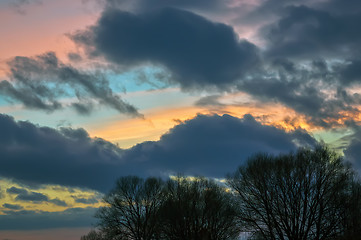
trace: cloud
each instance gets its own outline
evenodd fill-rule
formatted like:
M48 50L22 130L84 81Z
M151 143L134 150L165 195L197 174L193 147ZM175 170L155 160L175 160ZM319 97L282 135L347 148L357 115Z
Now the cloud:
M223 177L253 154L260 151L272 153L288 152L295 149L300 145L315 145L315 140L303 130L299 129L293 132L289 132L270 126L263 125L255 120L250 114L241 119L225 115L200 115L173 128L158 141L141 143L129 149L120 149L116 146L104 140L96 138L92 139L85 130L65 128L59 130L36 126L28 122L15 122L12 118L5 115L0 115L0 175L30 184L57 184L65 186L73 186L84 187L104 192L108 191L113 185L117 178L125 175L154 176L167 176L171 173L181 173L214 177ZM7 190L16 194L25 194L20 189L13 188Z
M195 105L198 106L226 106L218 101L221 97L221 95L209 95L211 96L206 96L201 98L195 102Z
M45 195L41 193L35 192L27 192L24 194L20 194L14 199L17 201L28 201L38 203L45 202L49 201L48 197Z
M361 126L357 125L355 122L352 121L348 122L348 127L352 129L353 132L354 133L348 136L345 136L343 140L345 140L350 143L348 145L344 150L344 153L345 159L349 161L353 166L356 171L360 174L361 174L361 163L360 159L361 149Z
M47 201L51 203L52 203L58 206L66 207L68 206L66 202L57 198L53 199Z
M10 204L6 203L2 205L3 207L11 210L21 210L24 208L20 205L14 204Z
M40 211L40 212L24 210L18 211L8 210L10 211L4 211L7 215L0 215L0 230L29 230L42 229L57 228L80 227L90 227L94 220L94 215L97 209L95 208L71 208L61 212L52 212Z
M26 194L29 192L25 189L20 188L12 187L8 189L7 188L6 192L12 194Z
M118 175L118 169L114 169L114 165L121 167L120 155L122 151L114 145L101 139L91 139L86 131L82 129L78 129L62 128L58 130L45 127L39 127L27 122L16 122L11 117L4 115L0 115L0 128L2 133L0 137L0 161L2 166L0 170L0 175L10 178L13 178L31 183L53 183L70 186L88 187L99 190L109 187ZM12 193L19 193L21 190L12 188Z
M346 85L359 84L361 79L361 59L357 58L356 59L352 59L348 60L345 64L341 65L338 70L339 70L339 74L340 78L339 78L342 83Z
M361 11L361 6L359 1L357 0L347 0L347 4L346 5L344 0L330 0L326 1L319 1L319 3L314 7L316 7L325 11L326 11L337 14L351 14L356 13Z
M124 9L136 11L142 11L142 12L169 7L184 9L194 10L209 11L219 11L223 9L227 9L232 2L232 0L175 0L171 1L167 0L106 0L105 2L106 7L111 8L115 7L120 9Z
M272 101L281 103L288 107L305 116L312 125L328 128L343 125L344 120L350 120L359 114L358 106L361 102L360 94L355 92L350 88L360 84L361 74L359 57L361 38L361 31L357 23L361 21L361 6L358 1L349 0L347 5L344 1L334 0L324 1L274 0L265 0L243 18L256 19L264 25L259 30L259 36L265 43L264 49L261 53L263 57L263 66L238 83L238 90L246 92L259 100L266 102ZM348 6L341 7L341 3Z
M152 64L158 67L162 66L171 73L171 81L180 84L183 90L209 90L213 94L213 89L230 92L239 91L248 93L258 100L266 102L273 101L291 108L308 119L309 123L315 126L328 128L342 125L339 119L349 119L359 113L357 106L361 103L360 95L346 88L359 84L361 77L360 62L358 55L361 37L361 31L357 24L361 19L361 12L347 8L337 13L338 0L325 1L271 0L254 3L254 7L246 11L244 19L251 16L265 26L260 28L258 37L266 43L261 50L251 43L237 38L233 28L228 25L213 22L189 11L211 7L218 8L219 1L211 1L207 3L200 1L171 1L155 0L149 1L137 0L132 6L139 10L132 13L106 7L101 17L95 25L84 31L80 31L71 37L75 42L86 47L90 54L103 56L110 62L124 66L136 66L144 64ZM197 101L196 105L207 105L218 104L216 94ZM109 4L122 5L128 5L129 1L108 1ZM234 24L235 29L242 23ZM244 6L244 2L236 6ZM253 25L246 21L245 25ZM154 2L154 8L149 5ZM187 11L174 8L188 9ZM220 5L227 6L226 2Z
M241 119L226 115L221 116L215 115L210 116L204 115L200 115L195 118L177 126L172 129L157 142L146 142L135 146L124 153L123 158L127 158L143 162L148 170L155 173L160 172L175 173L179 172L194 175L201 175L217 177L223 177L229 172L237 167L245 161L251 155L258 152L266 152L274 154L291 151L297 149L296 141L304 145L302 146L315 144L315 140L303 130L298 130L289 133L271 126L263 125L255 120L251 115L246 115Z
M250 69L255 67L259 61L258 50L256 46L245 40L240 40L230 26L220 23L215 23L188 11L170 8L138 14L122 11L115 9L106 9L103 13L97 24L84 31L80 31L72 35L72 39L77 43L86 47L91 55L102 55L109 61L124 66L136 66L144 64L161 65L172 73L172 80L180 84L183 89L206 87L224 88L238 80Z
M8 188L6 192L10 194L15 194L17 195L15 199L15 200L20 201L28 201L40 203L39 202L49 201L48 197L45 195L41 193L35 192L30 192L27 190L22 188L10 187L12 188Z
M359 93L350 90L349 86L357 81L359 72L356 68L357 62L355 61L350 63L342 62L335 63L331 61L322 59L312 60L300 63L286 58L276 58L267 65L264 65L263 70L254 74L246 80L238 83L238 90L247 92L255 98L261 101L267 102L271 101L281 103L293 109L297 112L305 116L309 123L326 128L342 125L344 120L350 120L359 113L358 106L361 102L361 97ZM353 80L345 75L350 75L355 76ZM343 119L342 123L339 119Z
M11 8L17 13L22 15L27 13L26 11L26 7L33 4L38 4L36 5L42 4L42 1L40 0L3 0L4 4L8 5Z
M291 6L286 8L285 13L280 20L263 29L263 34L269 45L267 54L271 56L280 57L290 57L311 58L321 56L338 58L341 56L352 56L360 50L361 34L361 30L358 25L361 20L361 12L355 13L334 14L329 12L304 6Z
M59 102L59 98L63 97L74 97L78 100L72 106L81 114L86 114L90 113L92 109L91 105L93 101L110 107L122 113L137 117L141 116L135 107L125 102L117 95L112 90L109 86L109 83L104 74L100 72L93 73L78 70L72 66L62 63L57 57L54 52L50 52L32 58L26 57L16 57L7 63L10 69L9 80L4 80L0 82L0 94L4 95L13 100L20 102L26 107L33 109L38 109L50 112L60 109L64 106Z
M96 198L75 198L77 197L74 198L76 203L90 204L94 204L99 202L100 201Z

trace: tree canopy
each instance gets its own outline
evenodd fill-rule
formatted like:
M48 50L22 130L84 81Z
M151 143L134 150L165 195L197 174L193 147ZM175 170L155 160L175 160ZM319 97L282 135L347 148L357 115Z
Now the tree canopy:
M104 197L105 206L100 209L96 216L99 220L97 231L92 231L81 239L88 240L194 240L229 240L238 239L241 233L248 233L249 239L296 240L361 239L361 185L355 173L342 157L324 146L319 146L314 149L300 149L296 152L277 156L266 154L256 154L226 178L226 185L206 178L178 176L165 181L158 178L122 177L118 180L114 189Z
M168 181L166 187L166 195L164 204L163 204L160 218L163 223L162 232L164 239L183 240L181 239L196 240L225 240L238 239L240 231L237 217L238 213L235 202L232 195L227 192L225 188L210 180L203 178L186 178L181 176Z
M313 150L307 149L301 149L295 153L284 155L274 156L266 154L259 154L249 159L247 163L239 168L236 172L229 176L227 182L236 193L240 207L240 217L245 231L251 232L254 238L269 239L282 239L303 240L312 239L316 240L325 239L337 239L349 234L349 229L345 224L352 215L351 211L350 199L354 200L353 205L358 207L352 211L360 211L359 199L355 194L359 184L355 182L353 172L344 162L341 157L327 148L320 146Z

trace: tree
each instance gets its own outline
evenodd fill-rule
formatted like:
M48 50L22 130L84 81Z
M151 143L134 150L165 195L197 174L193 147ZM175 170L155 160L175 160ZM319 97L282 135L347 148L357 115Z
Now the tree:
M228 177L227 183L237 194L240 207L240 218L246 231L252 233L254 239L285 239L300 240L312 239L316 240L341 238L346 232L345 226L352 223L345 224L347 217L347 213L350 209L345 205L349 199L355 197L349 190L354 178L353 173L338 155L325 147L319 146L313 150L305 149L298 150L295 154L291 153L287 155L273 156L265 154L258 154L251 158L233 174ZM356 205L360 203L358 199L354 199Z
M87 235L83 236L82 236L80 240L105 240L105 239L102 232L94 230L91 230Z
M360 240L361 238L361 185L359 181L353 181L349 186L349 188L345 196L344 196L346 200L343 206L340 211L340 215L341 215L343 220L342 224L342 228L344 233L342 235L339 239L349 240L347 239Z
M105 234L106 239L123 240L146 240L159 239L158 234L159 230L158 211L163 199L163 180L156 178L149 178L145 180L135 176L130 176L126 177L122 177L118 180L114 189L107 195L103 199L107 206L101 208L96 215L99 221L100 230Z
M168 181L166 189L166 199L161 209L162 235L163 239L181 240L185 239L190 240L225 240L238 239L240 233L240 229L238 225L237 210L231 195L224 188L212 181L204 178L194 178L178 177Z

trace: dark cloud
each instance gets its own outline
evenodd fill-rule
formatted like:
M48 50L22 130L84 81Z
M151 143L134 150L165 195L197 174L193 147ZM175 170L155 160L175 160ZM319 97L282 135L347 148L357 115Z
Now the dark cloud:
M63 128L59 130L36 126L27 122L15 122L11 117L0 115L0 121L0 161L1 165L0 175L9 178L28 183L47 184L56 184L91 188L103 192L108 191L113 185L116 178L123 175L129 175L150 176L148 175L167 176L171 173L177 173L181 172L186 174L201 175L212 177L222 177L240 164L251 155L259 151L273 153L287 152L296 149L298 145L312 145L316 142L312 137L302 130L297 130L293 132L286 132L271 126L265 126L255 120L250 114L241 119L226 115L222 116L214 115L210 116L200 115L173 128L158 141L141 143L127 150L121 150L114 145L101 139L91 139L86 131L78 129ZM12 189L13 194L20 194L19 189Z
M0 82L0 94L8 97L13 100L21 102L25 107L44 110L50 112L62 108L62 104L57 100L61 97L76 97L79 102L73 103L73 107L81 114L88 114L91 110L91 105L92 101L97 101L98 103L106 105L120 112L134 116L141 116L138 112L135 107L125 102L117 95L112 90L109 86L109 83L104 74L100 72L95 73L80 71L70 65L66 65L59 60L53 52L49 52L32 58L26 57L16 57L8 62L10 69L10 81L4 80Z
M236 118L228 115L219 116L215 115L212 116L200 115L195 118L177 126L172 129L157 142L146 142L135 146L124 153L123 158L127 158L140 161L151 171L155 173L163 171L163 172L174 173L180 172L193 175L201 175L217 177L224 177L226 173L232 171L253 154L261 151L276 154L297 149L296 140L304 146L315 144L315 140L308 134L300 130L288 133L284 131L271 126L265 126L258 122L250 115L245 115L243 119Z
M138 3L141 8L142 9L146 10L150 10L156 8L174 7L178 8L195 9L205 10L206 9L215 9L219 10L225 6L227 2L231 2L226 0L222 2L218 0L181 0L183 1L175 0L170 1L168 0L143 0L141 1L137 1L140 3Z
M91 139L86 131L82 129L61 128L60 130L36 126L28 122L16 122L10 117L4 115L0 115L0 163L1 161L0 175L6 177L24 181L28 183L46 184L51 183L72 186L88 187L99 190L103 190L110 187L121 171L121 163L120 156L122 151L114 145L101 139ZM20 194L18 189L11 188L11 192Z
M238 83L238 90L247 92L257 99L266 102L271 101L281 103L286 106L305 116L308 121L314 125L328 128L341 125L339 119L351 119L354 115L359 113L357 105L361 104L361 96L357 93L353 93L348 90L346 86L357 81L358 71L352 64L340 63L331 64L330 62L323 59L319 59L302 63L285 58L277 58L272 61L260 71L248 79ZM354 80L345 76L347 74L355 76Z
M261 28L260 35L267 45L265 50L260 50L251 43L238 40L232 28L227 25L212 22L188 11L163 7L172 7L192 10L199 8L217 7L220 2L212 1L207 4L202 1L195 1L191 4L187 1L169 1L157 0L147 1L137 0L134 5L143 7L143 11L136 13L112 10L108 6L95 26L72 36L74 41L87 47L91 54L104 56L109 61L120 65L131 66L143 64L151 64L164 67L171 72L173 81L180 84L183 89L220 90L233 91L237 89L248 93L257 99L265 102L272 101L280 103L305 116L314 125L328 128L340 124L339 119L349 118L358 113L357 105L361 103L359 94L351 93L345 89L353 84L360 84L360 63L357 57L360 51L361 31L357 23L361 21L361 12L345 8L337 13L338 0L322 1L280 0L271 0L263 1L245 16L252 16L261 22L267 20L266 27ZM221 105L215 96L209 96L199 100L195 105ZM130 4L126 1L110 1L107 3ZM356 4L353 0L349 0L351 4ZM151 8L151 2L157 10ZM338 64L333 60L338 58ZM262 61L258 58L262 54Z
M87 102L89 103L72 103L71 106L79 113L83 115L90 115L92 113L94 106L91 102Z
M68 59L73 62L78 62L82 60L81 54L80 56L78 53L71 52L69 53L68 54Z
M6 203L2 205L3 207L11 210L21 210L24 208L20 205L14 204L10 204Z
M8 189L7 190L6 192L10 194L26 194L29 192L25 189L20 188L12 187Z
M33 109L41 109L50 112L62 108L61 104L56 100L54 98L53 93L51 93L50 89L45 89L45 87L42 89L47 92L48 96L42 95L37 94L36 91L32 92L31 89L27 89L27 87L16 87L10 82L6 80L0 81L0 94L4 95L13 99L21 102L27 107ZM51 100L51 102L47 102L41 98L47 98Z
M359 0L330 0L326 1L321 1L316 4L315 5L316 8L336 14L352 14L361 12L361 5Z
M63 201L57 198L53 199L50 199L45 195L41 193L31 191L30 193L28 190L21 188L12 187L8 189L7 188L7 193L12 194L16 194L15 200L20 201L29 201L37 203L45 202L49 202L59 206L67 206L67 204ZM7 207L7 208L15 210L19 209L17 208L13 208Z
M99 200L95 198L75 198L77 197L74 198L76 203L90 204L94 204L99 202Z
M209 86L220 88L225 87L242 77L250 68L255 67L259 61L257 47L246 40L239 40L232 28L224 24L212 22L191 12L170 8L139 14L107 9L96 24L87 31L81 31L71 36L77 44L85 45L92 54L105 56L107 60L120 65L133 66L145 64L161 65L171 72L173 81L178 83L185 89Z
M214 12L225 11L231 8L232 0L103 0L104 5L108 8L117 8L130 11L141 12L151 11L157 9L165 8L169 7L182 9L193 10L203 12Z
M360 84L361 82L361 59L355 59L347 61L345 64L344 64L339 67L338 71L340 75L340 77L339 78L342 83L346 85L350 85L356 83Z
M273 24L262 30L265 37L269 44L268 49L268 55L279 57L291 57L312 58L321 54L325 57L339 57L358 54L360 50L361 36L361 30L358 23L361 21L361 13L335 14L325 11L303 6L286 7L285 14L280 20Z
M14 199L17 201L29 201L37 203L46 202L49 200L47 196L41 193L35 192L27 192L24 194L20 194Z
M0 215L0 230L28 230L43 229L58 228L81 227L89 227L94 221L94 215L97 209L95 208L71 208L61 212L52 212L40 211L40 212L24 210L18 211L8 210L10 211L4 211L6 215Z
M15 194L17 195L15 199L15 200L20 201L26 201L37 202L41 202L48 201L49 200L47 196L41 193L35 192L29 192L28 190L21 188L12 187L8 189L7 188L7 193L11 194Z
M54 204L58 206L66 207L68 206L66 202L57 198L53 199L52 199L47 202L49 202Z
M353 121L349 121L346 125L351 129L352 129L353 133L349 135L345 136L343 140L345 140L350 143L348 145L344 150L344 154L347 161L348 160L353 166L360 175L361 173L361 163L360 159L361 149L361 128L358 124Z

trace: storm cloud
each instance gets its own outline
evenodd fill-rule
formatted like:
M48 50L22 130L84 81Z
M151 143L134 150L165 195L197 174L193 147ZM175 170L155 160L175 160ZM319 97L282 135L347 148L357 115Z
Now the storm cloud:
M321 54L325 57L337 57L351 55L355 54L355 49L360 51L361 31L358 24L361 20L361 12L349 14L335 14L325 11L315 9L304 6L291 6L285 9L285 14L280 20L264 29L263 33L270 46L267 54L278 57L293 57L312 58Z
M97 209L98 208L70 208L64 211L58 212L37 211L21 210L8 210L4 211L7 215L0 215L0 230L29 230L40 229L59 228L70 227L68 226L77 227L89 227L94 222L93 217Z
M111 188L118 177L132 174L146 177L151 175L167 177L171 174L181 173L193 175L202 175L210 177L224 177L226 173L230 172L253 154L261 151L277 154L281 152L285 153L295 149L299 146L312 146L316 142L306 131L299 129L289 133L271 126L263 125L255 120L250 114L241 119L227 115L200 115L176 126L163 135L159 141L141 143L129 149L121 149L107 141L100 139L92 139L85 130L65 128L57 130L49 128L36 126L28 122L16 122L8 116L0 115L0 121L1 134L0 139L0 175L9 178L25 183L38 184L58 184L68 186L84 187L104 192ZM29 194L26 190L13 187L6 192L24 196Z
M359 113L357 106L361 103L360 94L353 92L350 88L360 84L361 76L359 55L361 39L361 31L357 23L361 21L361 7L353 0L348 1L352 7L340 7L342 1L336 0L323 1L279 0L268 0L259 2L250 7L245 3L210 1L168 1L158 0L146 1L140 0L130 1L108 1L100 18L96 24L86 30L79 31L71 36L73 40L87 49L89 56L103 56L111 63L131 67L143 65L151 65L164 68L171 73L169 81L179 84L184 91L208 91L213 94L216 89L218 94L225 91L230 92L238 91L248 93L259 101L280 103L294 110L305 117L313 126L328 128L341 125L340 119L348 120ZM208 18L197 15L214 9L220 10L231 6L235 8L244 6L247 10L237 17L226 24L212 21L212 14L205 14ZM253 29L264 46L259 47L248 41L239 38L243 33L237 33L233 30L243 26ZM195 104L202 105L217 105L216 97L206 97Z
M256 67L259 62L258 50L256 46L245 40L240 40L231 27L221 23L215 23L191 12L172 8L165 8L159 10L136 14L115 9L106 9L96 25L85 31L80 31L71 36L75 42L84 46L90 51L91 55L102 55L109 61L123 66L135 66L146 64L165 67L172 74L171 81L175 81L184 89L213 86L219 88L223 88L236 81L250 69Z
M117 8L123 10L134 12L146 12L169 7L205 13L205 12L212 13L225 12L235 7L234 0L103 0L102 3L107 8Z
M91 139L86 131L82 129L72 129L64 128L57 130L45 127L39 127L28 122L16 122L11 117L4 115L0 115L0 126L1 130L0 143L0 161L2 166L0 170L0 175L4 177L11 178L32 184L58 184L70 186L89 187L100 191L109 187L121 172L121 161L120 157L122 150L110 143L98 138ZM10 193L19 194L26 194L23 189L13 188L6 190ZM118 165L119 169L113 167Z
M299 129L293 132L288 133L272 126L263 125L255 120L251 115L246 115L241 119L227 115L220 116L218 115L200 115L195 118L184 123L176 126L166 134L162 136L160 140L156 142L146 142L139 144L125 152L123 157L140 161L155 173L160 172L166 172L172 174L179 172L192 175L200 175L218 177L223 177L229 172L236 168L246 160L250 156L258 152L267 152L272 154L285 153L295 149L299 146L311 146L315 144L315 140L303 130Z

